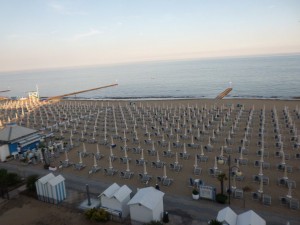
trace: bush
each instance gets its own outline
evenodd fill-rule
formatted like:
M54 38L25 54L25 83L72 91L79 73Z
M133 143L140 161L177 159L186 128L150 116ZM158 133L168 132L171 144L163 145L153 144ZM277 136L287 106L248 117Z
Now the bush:
M28 191L35 192L36 190L35 182L38 180L38 175L32 175L28 177L27 176L26 183L26 187Z
M198 195L199 193L200 192L196 189L193 189L192 194L194 195Z
M105 209L99 209L94 208L87 210L85 213L85 217L90 220L92 221L101 222L107 222L109 219L109 213L104 210Z
M218 203L225 204L227 200L228 197L225 195L220 193L216 195L216 200Z
M222 225L222 222L219 221L215 219L214 219L210 221L209 224L210 225Z

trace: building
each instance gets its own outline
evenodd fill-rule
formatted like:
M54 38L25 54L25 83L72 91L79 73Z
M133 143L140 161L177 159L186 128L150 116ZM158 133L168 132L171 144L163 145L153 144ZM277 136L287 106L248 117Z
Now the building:
M266 221L257 214L252 210L250 210L238 215L237 220L237 225L266 225Z
M134 224L138 224L147 223L151 221L159 221L162 219L164 208L163 203L163 199L164 193L158 190L153 187L146 187L148 188L143 188L138 190L138 191L134 196L128 203L130 209L131 223Z
M217 219L220 223L221 221L223 225L236 225L237 218L237 214L229 207L227 207L223 209L218 212Z
M229 207L226 207L218 212L218 215L216 219L224 225L266 225L266 221L257 214L254 211L250 210L238 215Z
M48 193L49 197L49 202L54 204L58 204L64 200L65 198L66 200L66 196L65 179L63 176L59 175L51 179L47 182Z
M6 160L8 156L14 155L18 154L18 151L23 152L36 148L39 143L42 136L39 132L39 131L32 129L16 125L15 123L9 123L1 130L0 131L0 159L2 162Z
M47 182L56 177L52 174L54 173L50 173L46 175L37 180L35 184L36 186L37 193L38 199L42 201L49 202L49 196Z
M109 212L113 214L117 214L120 216L118 217L126 218L129 214L129 207L127 204L130 200L130 195L132 191L128 186L124 185L121 188L118 184L114 183L109 187L104 191L104 192L99 195L101 202L101 208L105 209Z
M35 181L37 182L35 183L38 197L39 200L50 203L57 204L63 201L66 197L65 179L63 176L59 175L55 177L52 172Z

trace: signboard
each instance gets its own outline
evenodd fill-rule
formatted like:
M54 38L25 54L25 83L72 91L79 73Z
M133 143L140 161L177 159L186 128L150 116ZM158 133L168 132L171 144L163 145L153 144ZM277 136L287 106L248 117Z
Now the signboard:
M200 191L200 198L210 199L211 200L215 200L216 188L215 188L211 186L206 186L202 185L198 188L200 189L199 193Z

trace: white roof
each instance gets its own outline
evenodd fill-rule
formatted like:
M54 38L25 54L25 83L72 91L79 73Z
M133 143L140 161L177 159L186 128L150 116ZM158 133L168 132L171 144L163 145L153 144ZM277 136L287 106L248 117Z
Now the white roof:
M236 225L266 225L266 221L263 219L257 214L254 211L250 210L246 212L239 215L238 214L237 221Z
M229 207L227 207L219 211L217 216L217 220L221 222L225 222L230 225L236 225L237 218L237 214Z
M120 187L118 184L114 183L112 185L107 188L104 192L102 192L100 196L104 195L109 198L113 197L114 193L121 188Z
M124 185L118 189L114 194L113 197L114 197L120 202L121 202L127 197L129 196L132 191L127 185Z
M7 142L15 140L21 137L26 136L30 134L36 133L38 131L33 129L32 129L16 125L17 124L7 124L5 128L3 128L0 132L0 141L7 141Z
M158 190L153 187L149 187L140 189L139 190L135 195L128 203L128 205L140 204L152 210L156 207L159 202L162 201L164 194L164 193Z
M64 181L66 179L61 175L59 175L49 180L48 182L51 186L55 186L60 183Z
M54 173L50 173L42 177L38 180L40 183L45 184L50 180L56 177L52 174Z

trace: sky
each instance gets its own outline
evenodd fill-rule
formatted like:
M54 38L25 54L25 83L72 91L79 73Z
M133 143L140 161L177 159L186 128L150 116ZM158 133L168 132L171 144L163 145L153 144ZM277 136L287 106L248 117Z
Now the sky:
M274 54L300 53L300 0L294 0L134 0L0 0L0 71L8 71L95 65L144 61L236 56Z

